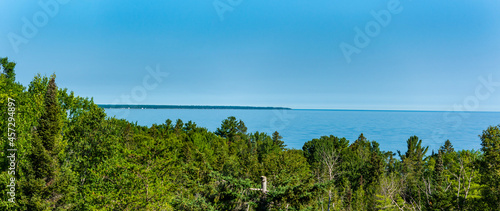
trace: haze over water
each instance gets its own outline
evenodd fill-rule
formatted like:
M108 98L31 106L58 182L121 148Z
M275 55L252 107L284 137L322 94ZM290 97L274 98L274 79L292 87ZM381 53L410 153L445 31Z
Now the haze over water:
M362 132L369 141L377 141L380 145L381 150L394 152L398 150L406 152L406 141L411 135L416 135L423 140L423 146L429 146L429 152L436 150L448 139L453 143L455 150L468 149L480 150L481 142L478 136L490 125L498 125L500 121L500 112L470 112L466 113L438 111L369 111L347 110L308 110L304 109L284 110L243 110L219 109L106 109L107 115L120 117L145 126L164 123L166 119L171 119L175 125L175 120L180 119L185 123L191 120L199 126L206 128L210 131L214 131L220 126L222 121L229 116L233 116L244 121L249 132L259 131L269 134L277 130L289 148L301 149L304 143L312 139L330 135L347 138L352 143Z

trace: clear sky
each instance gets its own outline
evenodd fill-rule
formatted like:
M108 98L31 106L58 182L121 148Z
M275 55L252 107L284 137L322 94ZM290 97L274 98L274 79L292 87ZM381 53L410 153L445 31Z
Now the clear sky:
M473 110L500 111L500 2L488 0L413 0L360 1L356 0L319 0L315 1L295 0L160 0L153 1L111 0L104 1L48 0L33 1L1 0L0 5L0 57L7 56L17 63L17 80L27 86L37 72L45 76L56 72L58 85L74 91L77 95L93 97L96 103L122 103L145 104L283 106L296 108L368 109Z

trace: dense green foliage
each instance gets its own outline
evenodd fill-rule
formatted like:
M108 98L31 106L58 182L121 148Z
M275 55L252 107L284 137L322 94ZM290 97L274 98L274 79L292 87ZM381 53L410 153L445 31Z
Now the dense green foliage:
M0 134L2 138L0 164L3 170L0 176L1 187L6 187L10 177L6 170L9 166L7 133L8 115L6 111L9 97L15 100L16 138L16 204L9 202L10 196L4 191L0 191L0 210L14 209L21 210L276 210L497 210L500 205L500 126L493 126L486 129L480 137L482 144L481 151L467 150L455 151L449 140L436 152L430 153L418 137L412 136L407 141L407 151L395 153L381 151L377 142L369 140L361 134L354 142L331 135L307 141L300 150L287 148L279 133L275 132L271 135L259 132L248 132L244 122L234 117L228 117L214 133L198 126L193 122L173 121L168 119L162 124L157 124L147 127L106 116L103 109L94 104L92 99L78 97L64 89L58 89L55 82L55 75L48 77L37 75L27 88L15 82L14 64L6 59L0 59L3 72L0 77ZM267 178L267 193L257 190L261 187L261 175Z

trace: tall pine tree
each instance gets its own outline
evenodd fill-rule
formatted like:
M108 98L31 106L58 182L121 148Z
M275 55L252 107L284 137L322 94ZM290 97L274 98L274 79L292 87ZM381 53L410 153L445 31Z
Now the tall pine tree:
M28 164L24 170L26 174L22 183L22 188L24 195L20 202L26 206L29 210L43 210L54 209L63 210L71 208L72 193L74 193L73 186L71 185L73 176L70 170L62 165L65 160L61 150L65 146L59 146L62 142L61 129L62 131L61 111L57 96L58 90L55 81L55 76L52 76L49 82L45 96L43 112L41 117L38 122L38 125L34 131L31 148L31 151L28 156Z
M482 142L482 146L481 150L483 151L484 158L480 169L482 177L481 178L481 182L484 186L483 195L485 202L489 205L491 209L498 209L500 206L500 126L490 127L486 130L482 132L484 133L480 136Z

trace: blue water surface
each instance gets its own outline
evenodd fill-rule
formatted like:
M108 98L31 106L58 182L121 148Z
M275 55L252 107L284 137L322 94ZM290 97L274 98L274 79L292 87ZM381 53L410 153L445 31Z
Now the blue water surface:
M180 119L186 122L191 120L199 126L204 127L211 131L215 131L224 119L230 116L243 120L247 127L249 132L259 131L271 134L275 131L278 131L289 148L301 149L304 143L312 139L327 135L332 135L346 138L352 142L362 133L369 140L379 142L381 150L394 152L398 150L406 152L406 140L411 136L415 135L422 139L424 146L429 146L430 150L437 150L448 139L453 143L455 150L468 149L480 150L481 144L479 136L488 126L500 124L500 112L462 112L428 111L367 111L345 110L243 110L221 109L105 109L108 115L126 119L132 122L136 122L140 125L149 126L153 124L162 124L168 119L175 120Z

